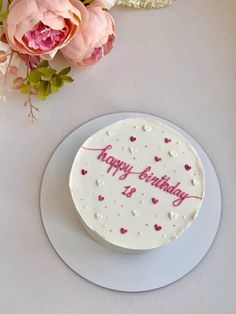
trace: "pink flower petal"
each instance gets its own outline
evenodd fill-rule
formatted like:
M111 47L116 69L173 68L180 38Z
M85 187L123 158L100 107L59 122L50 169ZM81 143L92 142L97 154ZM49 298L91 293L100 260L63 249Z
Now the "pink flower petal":
M74 65L87 65L95 63L100 60L102 56L106 54L112 49L112 45L114 41L115 37L114 32L114 22L111 16L107 12L103 10L99 7L94 5L87 6L87 10L89 14L89 19L87 25L82 30L78 32L68 45L61 50L62 53L68 61Z
M8 41L13 49L22 53L33 55L39 55L43 56L47 51L47 57L49 57L56 54L55 48L59 49L63 47L72 39L79 27L83 29L83 24L86 24L88 19L88 14L86 8L80 1L76 0L14 0L9 9L9 13L5 25L6 34ZM39 29L39 25L44 25L45 30Z

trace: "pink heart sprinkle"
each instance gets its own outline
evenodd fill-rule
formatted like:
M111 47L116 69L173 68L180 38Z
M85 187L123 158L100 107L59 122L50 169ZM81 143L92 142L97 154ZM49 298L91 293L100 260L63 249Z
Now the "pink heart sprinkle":
M120 227L120 233L123 234L127 233L128 231L128 230L122 227L121 229Z
M156 204L160 201L156 198L154 196L152 199L152 203L155 204Z
M156 231L160 231L162 228L160 225L156 224L155 223L154 227Z
M154 158L156 162L158 162L162 160L162 158L157 156L154 157L156 158Z
M171 139L170 138L166 138L164 139L165 143L167 143L171 142Z
M130 138L131 143L132 142L136 141L136 137L132 136Z
M191 170L191 166L187 164L184 165L184 166L186 170L187 171Z
M87 170L83 169L82 168L81 173L83 175L85 175L89 172Z
M104 200L104 196L100 195L99 195L98 199L100 200L98 201L103 201Z

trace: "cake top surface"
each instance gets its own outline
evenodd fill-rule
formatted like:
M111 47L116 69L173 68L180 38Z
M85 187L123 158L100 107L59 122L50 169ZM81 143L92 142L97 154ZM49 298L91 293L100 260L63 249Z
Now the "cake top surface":
M79 150L75 158L70 175L70 188L76 208L84 224L93 232L106 242L121 248L133 250L148 250L158 247L175 239L186 230L197 216L204 196L204 172L200 159L190 143L181 135L166 125L158 121L144 118L134 118L117 122L102 129L86 140Z

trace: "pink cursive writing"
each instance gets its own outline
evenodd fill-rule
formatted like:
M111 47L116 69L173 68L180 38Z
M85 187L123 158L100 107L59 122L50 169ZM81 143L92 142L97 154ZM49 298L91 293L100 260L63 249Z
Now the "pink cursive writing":
M122 194L129 198L131 198L133 193L137 192L136 191L136 188L129 186L125 186L124 188L124 192L123 190Z
M171 203L176 207L181 205L183 201L189 198L194 198L201 199L201 197L196 196L192 196L187 193L180 188L182 182L177 182L175 185L170 182L171 178L167 175L159 176L155 175L152 171L152 167L150 166L146 167L143 171L137 172L131 171L135 168L128 163L117 158L107 153L112 149L112 145L108 145L103 148L88 148L82 147L83 149L93 151L98 151L100 152L97 159L104 163L108 165L107 172L113 176L117 175L119 180L125 180L130 175L137 175L139 180L149 184L153 187L175 196L175 200Z

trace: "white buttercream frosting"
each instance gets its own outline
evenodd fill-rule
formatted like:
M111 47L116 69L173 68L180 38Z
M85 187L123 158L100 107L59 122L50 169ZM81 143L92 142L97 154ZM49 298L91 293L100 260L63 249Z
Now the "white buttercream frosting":
M136 252L157 248L177 238L189 227L198 214L204 194L204 172L200 159L190 143L181 135L166 125L158 121L144 118L134 118L117 122L99 131L89 138L85 142L80 148L75 158L70 175L70 188L76 209L85 228L93 238L102 243L125 250Z

